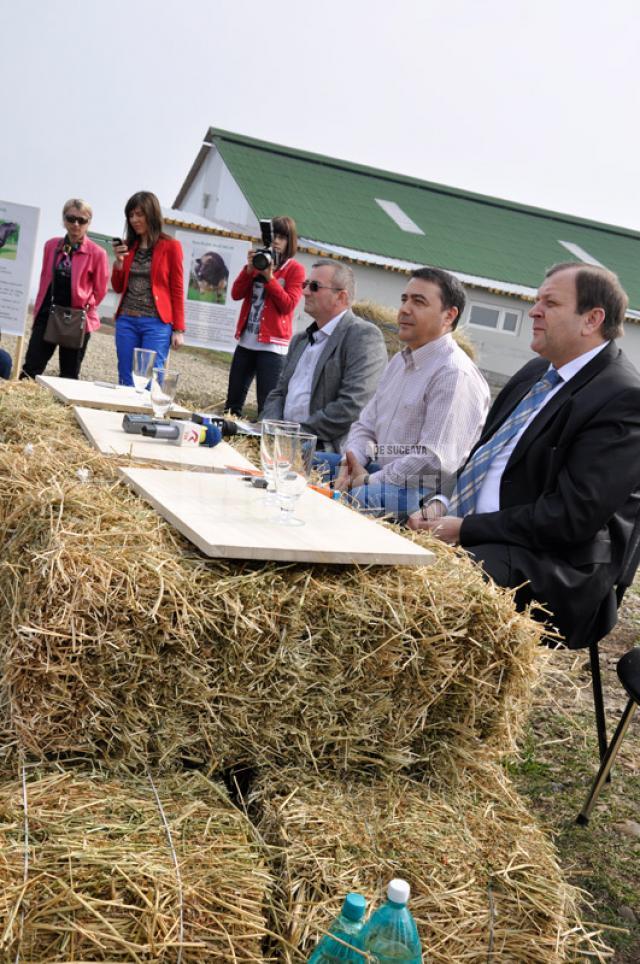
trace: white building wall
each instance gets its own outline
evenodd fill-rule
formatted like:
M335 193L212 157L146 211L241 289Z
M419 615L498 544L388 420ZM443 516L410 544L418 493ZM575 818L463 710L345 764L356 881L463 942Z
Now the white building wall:
M259 230L258 221L235 180L232 176L217 149L212 145L205 160L197 174L181 205L181 210L213 220L244 227L249 234L257 234Z

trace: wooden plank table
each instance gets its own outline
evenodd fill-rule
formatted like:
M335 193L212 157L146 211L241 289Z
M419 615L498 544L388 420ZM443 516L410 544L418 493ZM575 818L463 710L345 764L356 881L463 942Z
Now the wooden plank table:
M434 557L432 553L373 520L308 488L297 503L295 515L305 522L300 526L284 526L272 521L273 511L264 505L264 493L236 476L187 472L178 473L146 468L121 468L120 472L126 481L168 521L208 556L225 558L351 564L401 564L413 566L429 565Z
M225 467L232 466L243 469L255 470L255 466L224 440L214 447L198 446L177 446L165 441L127 433L122 428L123 413L74 406L74 413L84 433L99 451L106 455L127 455L138 460L151 460L165 463L169 466L217 472L224 471Z
M36 381L51 391L59 400L70 405L81 405L93 408L131 413L143 413L152 414L148 393L138 394L133 387L118 386L105 387L108 383L100 384L90 381L62 378L53 376L37 375ZM174 403L169 413L171 417L185 418L190 416L190 411Z

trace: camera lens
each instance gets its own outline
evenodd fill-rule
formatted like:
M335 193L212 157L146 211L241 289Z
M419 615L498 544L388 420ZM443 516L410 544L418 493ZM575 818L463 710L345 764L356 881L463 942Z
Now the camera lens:
M269 252L258 250L252 260L253 267L258 271L262 271L267 269L271 263L271 257Z

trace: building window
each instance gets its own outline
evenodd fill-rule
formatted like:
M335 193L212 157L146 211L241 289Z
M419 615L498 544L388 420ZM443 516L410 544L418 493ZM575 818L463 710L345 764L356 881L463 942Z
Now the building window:
M516 335L519 331L522 315L522 311L495 307L477 303L471 303L468 324L475 327L500 331Z

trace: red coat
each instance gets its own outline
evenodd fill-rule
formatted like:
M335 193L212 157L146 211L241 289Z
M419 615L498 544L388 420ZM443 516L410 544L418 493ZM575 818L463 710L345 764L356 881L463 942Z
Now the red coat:
M71 258L71 307L80 308L87 306L87 329L90 333L100 327L100 322L97 307L105 296L108 285L108 259L105 251L86 236ZM38 314L52 279L54 257L64 239L59 237L48 240L45 244L40 281L34 308L34 318Z
M185 331L184 310L183 262L182 246L178 240L162 235L153 247L151 266L151 288L158 316L163 322L172 326L175 331ZM125 256L122 269L112 268L111 283L114 291L124 294L127 288L131 264L138 246L137 241L130 249ZM116 313L116 317L120 312L123 298L121 298Z
M305 275L304 267L293 259L289 259L274 272L274 276L265 286L265 299L258 337L258 342L288 346L292 336L292 325L293 313L302 295L302 285ZM244 299L235 334L236 339L239 339L246 325L250 309L253 284L253 279L260 273L256 271L248 272L244 267L234 282L231 291L232 299L236 301Z

